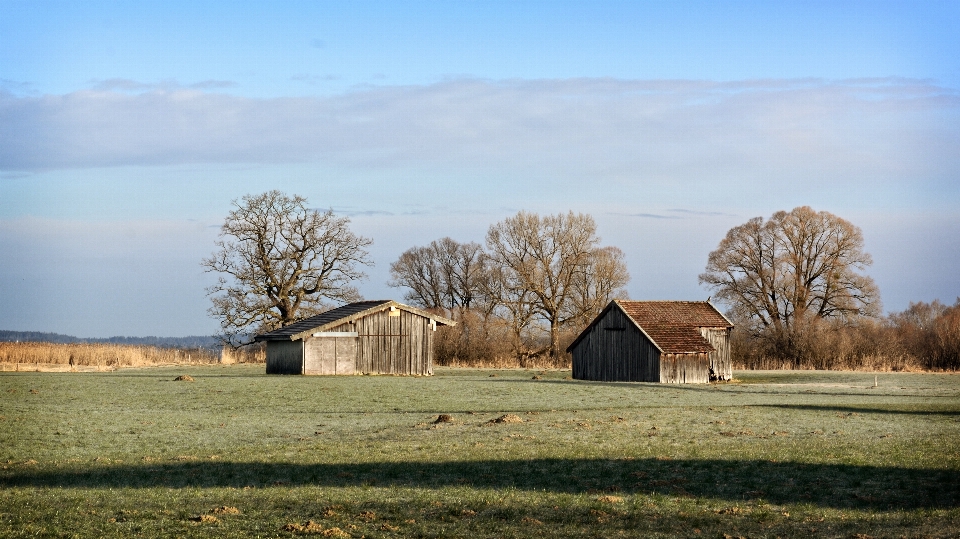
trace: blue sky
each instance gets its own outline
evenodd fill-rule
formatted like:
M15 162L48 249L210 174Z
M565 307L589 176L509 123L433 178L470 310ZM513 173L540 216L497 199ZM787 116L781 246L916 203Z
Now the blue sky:
M960 32L960 5L956 2L124 2L0 2L0 253L0 329L54 331L84 336L209 334L217 330L203 289L213 280L200 269L233 198L274 188L306 196L313 205L350 216L355 230L373 239L375 266L359 289L370 299L402 296L387 286L389 264L404 250L445 236L481 243L489 225L522 209L544 213L575 211L593 214L605 243L624 249L632 277L629 293L636 299L701 299L709 293L696 284L708 255L731 226L803 204L834 213L862 227L886 310L902 310L912 301L955 300L960 292Z

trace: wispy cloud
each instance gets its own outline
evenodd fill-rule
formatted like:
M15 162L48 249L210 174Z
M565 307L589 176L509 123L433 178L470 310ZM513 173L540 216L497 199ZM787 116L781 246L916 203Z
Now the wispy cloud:
M206 81L186 87L172 82L144 83L123 79L99 80L92 89L71 94L22 97L0 93L0 171L127 165L163 165L189 163L322 163L361 168L473 171L489 176L504 171L576 183L584 178L691 185L700 182L746 183L759 187L765 182L808 182L811 190L848 182L873 183L925 177L926 181L954 181L960 169L960 92L920 80L892 78L840 81L814 79L723 82L592 79L493 81L458 79L427 86L371 87L331 97L253 99L209 91L230 86L228 81Z
M198 89L217 89L232 88L237 86L237 83L232 81L218 80L206 80L189 85L189 88Z
M651 213L628 213L608 212L608 215L611 215L627 217L648 218L653 219L682 219L682 217L673 215L667 215Z
M33 84L29 82L12 80L13 79L0 78L0 92L7 91L15 94L30 95L38 93Z
M389 211L381 210L358 209L352 208L332 208L335 214L351 217L358 216L391 216L395 214ZM314 208L318 211L326 211L326 209Z
M98 92L122 92L135 94L154 91L175 92L182 90L215 90L236 87L236 83L232 81L218 80L206 80L184 85L175 80L171 79L155 82L144 82L122 78L114 78L103 80L90 80L91 90Z
M732 217L736 217L736 215L731 213L711 211L702 211L677 208L672 209L667 209L668 212L678 213L686 215L697 216L715 216Z
M290 80L313 85L323 82L327 82L339 80L338 76L329 74L320 76L300 73L291 76Z

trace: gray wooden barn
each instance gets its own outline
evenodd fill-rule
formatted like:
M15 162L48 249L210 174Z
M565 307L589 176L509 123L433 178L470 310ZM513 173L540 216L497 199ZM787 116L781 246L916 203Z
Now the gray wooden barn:
M604 381L627 381L677 383L705 383L716 380L728 380L732 378L729 336L734 325L708 301L638 301L614 300L586 327L566 350L572 353L573 379Z
M434 333L438 325L456 325L452 320L390 300L355 302L256 336L255 341L266 342L266 374L348 375L367 374L432 375Z

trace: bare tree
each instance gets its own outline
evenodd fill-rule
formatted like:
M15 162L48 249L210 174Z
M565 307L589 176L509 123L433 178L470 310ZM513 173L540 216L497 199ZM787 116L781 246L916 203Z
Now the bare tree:
M622 250L613 246L594 248L590 253L589 263L583 271L574 282L574 292L571 302L570 315L571 321L579 316L577 324L582 326L588 324L613 299L628 299L628 294L625 288L629 281L630 277L626 267L624 254Z
M597 294L606 296L620 290L628 278L621 252L599 250L595 222L590 215L569 213L542 217L533 213L522 212L491 226L486 240L492 267L496 273L496 286L501 304L508 304L519 322L536 316L548 324L550 336L549 354L556 359L562 352L559 346L559 332L564 325L581 320L597 305ZM611 282L597 283L597 278L612 278Z
M425 308L443 309L449 312L458 311L462 312L476 306L478 302L483 300L483 282L486 278L487 271L484 254L480 245L476 243L460 243L448 237L434 241L423 247L414 247L402 253L397 261L391 264L390 271L392 279L390 286L407 288L404 299Z
M221 320L222 340L234 346L248 344L250 333L274 329L321 312L325 306L324 301L349 302L360 298L358 291L351 283L366 276L358 267L372 265L365 248L373 242L350 231L348 218L335 216L331 211L321 212L308 208L306 199L299 196L288 196L276 190L257 195L246 195L239 201L233 200L234 208L228 215L221 229L217 252L201 262L206 269L221 274L217 283L207 289L213 304L208 312Z
M861 315L877 316L880 311L879 292L872 279L859 273L872 263L870 256L863 251L863 237L860 229L842 218L826 212L816 212L805 205L789 212L779 211L766 222L758 217L730 230L716 250L710 253L705 271L698 280L712 289L717 299L730 306L736 317L753 325L756 330L771 335L780 354L788 356L794 353L796 341L805 326L820 319L854 320Z

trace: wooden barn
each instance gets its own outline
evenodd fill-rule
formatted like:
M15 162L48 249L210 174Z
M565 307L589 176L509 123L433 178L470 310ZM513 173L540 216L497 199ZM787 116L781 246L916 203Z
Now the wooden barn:
M573 379L604 381L628 381L674 383L704 383L732 378L729 336L734 325L708 301L638 301L614 300L583 331L566 350L572 353Z
M390 300L352 302L351 303L267 333L257 335L255 339L266 343L266 374L348 375L365 374L432 375L434 333L438 325L455 325L454 321Z

